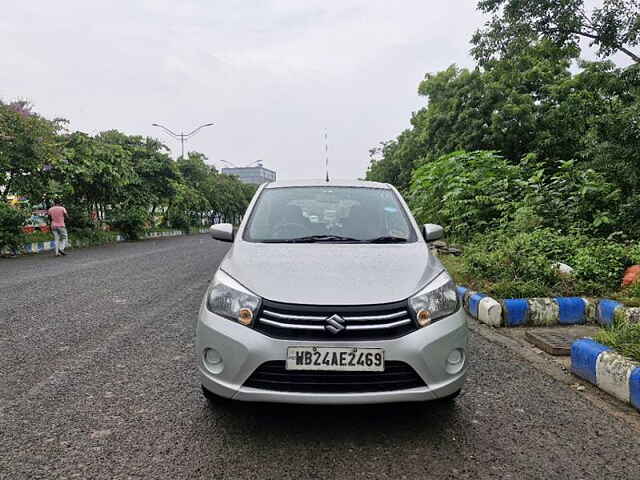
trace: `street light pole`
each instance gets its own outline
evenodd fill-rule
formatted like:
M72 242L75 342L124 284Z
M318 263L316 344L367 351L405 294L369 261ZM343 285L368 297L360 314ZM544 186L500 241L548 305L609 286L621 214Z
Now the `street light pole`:
M212 122L201 125L192 131L186 134L182 131L179 135L168 128L162 125L157 123L153 123L152 126L158 127L164 130L168 134L175 139L180 139L181 147L181 158L184 158L184 142L198 133L201 129L209 126L213 126L215 124Z

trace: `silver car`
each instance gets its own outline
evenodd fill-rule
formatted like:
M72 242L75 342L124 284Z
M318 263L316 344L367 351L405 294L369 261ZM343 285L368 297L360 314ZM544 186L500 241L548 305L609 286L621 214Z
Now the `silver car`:
M204 394L211 402L223 398L246 401L328 404L354 404L455 399L465 381L468 331L454 282L437 258L429 252L427 243L442 237L442 227L430 224L419 227L398 192L390 185L372 182L275 182L259 187L237 232L230 223L211 226L212 237L232 243L202 301L197 326L196 356Z

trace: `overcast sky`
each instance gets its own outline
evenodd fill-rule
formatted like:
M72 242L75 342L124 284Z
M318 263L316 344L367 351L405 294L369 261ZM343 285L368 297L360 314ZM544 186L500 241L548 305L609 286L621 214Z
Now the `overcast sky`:
M188 148L206 153L210 163L220 167L220 158L241 165L263 158L265 167L276 169L280 178L324 177L322 132L328 129L330 171L333 178L362 178L368 163L368 148L394 137L408 126L410 114L426 102L415 93L423 74L440 70L453 63L471 67L469 39L483 19L475 10L475 1L276 0L198 1L156 0L96 1L79 0L4 2L0 19L0 99L29 98L35 105L36 111L48 117L60 116L71 120L71 128L93 134L112 127L130 134L157 136L177 153L177 143L150 124L160 122L175 131L188 131L207 121L216 123L189 141Z

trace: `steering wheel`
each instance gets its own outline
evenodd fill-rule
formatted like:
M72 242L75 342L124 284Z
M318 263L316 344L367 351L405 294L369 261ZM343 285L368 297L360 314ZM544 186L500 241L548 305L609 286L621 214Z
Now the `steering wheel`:
M292 222L283 222L274 227L273 232L274 236L280 237L284 234L292 238L302 236L308 235L309 229L304 225L298 223Z

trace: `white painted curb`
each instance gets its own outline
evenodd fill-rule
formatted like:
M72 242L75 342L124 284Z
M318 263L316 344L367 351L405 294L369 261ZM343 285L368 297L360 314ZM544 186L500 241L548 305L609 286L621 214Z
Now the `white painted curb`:
M634 362L619 354L611 351L604 351L598 357L596 361L596 370L597 386L608 393L627 403L630 403L630 386L629 379L634 369L640 366L640 363Z
M54 250L55 248L55 241L47 241L43 242L35 242L22 245L25 253L39 253ZM169 237L185 235L185 233L179 230L170 230L172 231L156 232L150 232L144 235L143 239L148 239L162 237ZM121 242L126 241L126 237L120 234L115 237L115 242ZM71 239L70 247L74 248L83 247L79 244ZM199 233L208 233L210 229L205 228L196 230ZM5 249L0 252L2 254L11 254L9 250Z
M502 315L502 307L498 301L490 297L485 297L480 300L478 308L478 320L490 326L497 327L501 327Z

